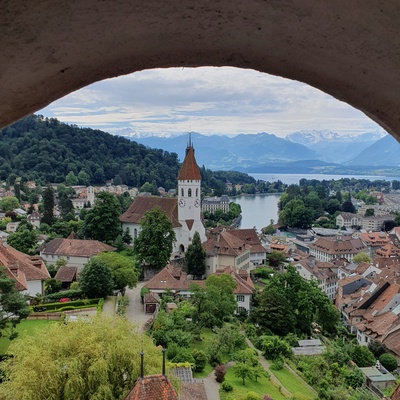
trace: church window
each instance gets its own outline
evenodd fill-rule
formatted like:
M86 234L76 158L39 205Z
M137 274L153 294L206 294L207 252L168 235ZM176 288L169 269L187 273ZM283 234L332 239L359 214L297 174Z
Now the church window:
M198 188L196 188L196 197L198 197Z
M138 237L137 236L137 230L135 227L134 232L134 238Z
M188 190L188 197L191 197L192 193L192 191L190 187Z
M182 187L181 192L181 196L184 197L184 190Z

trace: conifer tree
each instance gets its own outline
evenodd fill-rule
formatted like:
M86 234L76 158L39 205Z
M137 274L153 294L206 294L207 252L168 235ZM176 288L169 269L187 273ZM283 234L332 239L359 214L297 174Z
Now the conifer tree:
M49 225L52 225L54 221L54 217L53 213L54 209L54 191L52 187L48 186L43 193L43 216L41 222L41 223L45 223Z
M200 236L196 230L193 237L192 242L188 247L185 254L185 266L187 273L196 276L200 276L205 274L206 268L206 253L202 246Z

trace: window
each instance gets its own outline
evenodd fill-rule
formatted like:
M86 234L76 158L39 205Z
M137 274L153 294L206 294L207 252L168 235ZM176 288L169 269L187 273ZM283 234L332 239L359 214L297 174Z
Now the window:
M247 315L247 311L245 307L238 307L236 311L237 314L246 313Z
M244 295L237 295L236 298L237 302L244 302L245 298L244 300Z
M135 227L134 232L134 238L138 237L137 236L137 230Z
M188 197L191 197L192 193L192 191L190 187L188 190Z
M181 192L181 196L184 197L184 190L182 187Z
M196 197L198 197L198 188L196 188Z

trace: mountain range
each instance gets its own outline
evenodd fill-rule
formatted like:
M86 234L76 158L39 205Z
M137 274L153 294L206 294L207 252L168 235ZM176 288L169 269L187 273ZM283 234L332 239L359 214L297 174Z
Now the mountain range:
M372 173L379 168L381 174L382 168L400 166L400 149L398 144L392 136L379 132L369 132L358 135L340 135L335 132L327 130L297 131L283 138L264 132L256 134L240 134L236 136L216 135L206 136L192 131L191 135L196 151L196 157L199 164L204 165L213 170L236 170L244 172L321 173ZM131 139L150 148L157 148L178 153L186 144L188 140L188 135L166 137L153 136L149 137L135 137Z

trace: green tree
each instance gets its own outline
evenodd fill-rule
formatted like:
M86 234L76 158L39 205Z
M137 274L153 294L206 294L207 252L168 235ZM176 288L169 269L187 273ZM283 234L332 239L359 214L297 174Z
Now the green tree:
M11 339L17 336L14 332L14 328L22 319L26 319L29 314L29 310L27 304L27 297L19 292L15 287L15 281L7 276L3 269L0 269L0 290L1 294L0 303L0 336L7 336Z
M83 294L88 298L97 298L104 297L111 294L113 289L114 284L111 270L110 270L105 263L95 258L94 258L84 265L84 266L78 277L79 286Z
M261 348L263 353L267 359L275 360L281 357L291 357L293 353L290 346L286 341L282 340L277 336L260 336Z
M66 175L65 182L65 184L68 186L74 186L78 184L78 177L73 173L75 172L71 171Z
M267 258L268 262L271 267L278 268L286 259L286 257L284 253L280 251L272 251L272 252L268 254L266 258Z
M308 228L311 224L313 220L313 213L311 209L307 208L304 204L302 200L298 199L293 199L288 202L280 213L279 218L282 224L292 227L304 228Z
M330 199L327 204L326 209L327 212L332 215L336 212L341 210L341 203L336 199Z
M368 347L377 359L383 354L387 352L388 350L386 346L381 342L376 340L372 340L368 342Z
M235 282L231 276L227 274L221 274L220 276L210 275L206 280L206 287L201 287L195 283L191 285L189 290L194 294L191 297L191 301L194 306L193 321L198 327L199 331L204 327L215 327L213 326L221 327L225 321L228 321L232 316L237 306L237 304L233 292L236 286Z
M395 357L388 353L383 353L379 358L379 360L383 367L387 369L390 373L391 372L397 369L398 365L397 361Z
M53 187L49 186L44 190L43 195L43 215L40 223L44 223L49 225L50 226L53 224L54 220L54 214L53 216L54 208L54 192Z
M128 245L132 242L133 239L130 233L129 228L126 228L126 229L123 234L122 239L125 244Z
M366 209L365 213L365 217L374 216L375 214L375 210L372 208L368 208L370 209Z
M78 177L78 184L81 185L88 186L90 182L90 176L86 171L82 170L78 173L77 179Z
M47 295L55 293L61 290L62 284L62 282L61 281L54 278L50 278L45 281L45 294Z
M20 204L17 198L13 196L5 196L0 202L0 207L4 212L13 210L20 207Z
M371 259L368 254L364 252L360 252L354 256L353 261L358 264L365 262L370 262L371 260Z
M80 399L124 399L140 375L140 354L143 350L145 359L144 368L145 376L161 372L161 352L145 334L139 334L129 322L122 318L109 319L98 317L92 319L89 323L85 320L67 324L53 324L31 336L27 335L14 343L9 350L13 357L2 365L8 379L0 385L0 397L5 400L20 399L38 400L49 399L75 400Z
M35 230L22 229L10 234L7 239L7 243L12 247L24 253L33 255L35 253L37 245L37 234Z
M187 248L185 255L185 266L187 273L196 276L201 276L205 274L206 266L206 251L203 249L199 233L196 231L193 237L192 242Z
M234 365L233 370L235 376L242 379L242 384L245 385L245 379L247 378L251 379L253 376L253 367L250 365L244 362L239 362Z
M133 248L138 262L141 263L145 263L155 268L160 269L164 267L170 258L176 237L172 224L164 212L158 207L156 207L145 213L140 223L140 231L134 242Z
M349 193L348 198L342 205L341 211L351 213L356 213L356 210L354 205L351 201L351 197Z
M113 287L115 291L116 290L124 291L126 287L132 288L136 286L138 279L138 273L135 268L135 260L114 252L105 252L101 253L92 259L104 264L111 272L114 285Z
M122 234L122 230L120 226L119 216L120 214L120 206L118 200L113 194L106 192L99 192L96 197L96 201L94 206L86 215L82 229L84 233L85 237L109 243L113 243L118 235Z
M350 353L351 359L356 363L358 367L369 367L375 364L376 360L375 357L369 349L369 347L356 345L352 349Z

